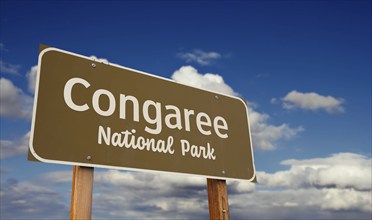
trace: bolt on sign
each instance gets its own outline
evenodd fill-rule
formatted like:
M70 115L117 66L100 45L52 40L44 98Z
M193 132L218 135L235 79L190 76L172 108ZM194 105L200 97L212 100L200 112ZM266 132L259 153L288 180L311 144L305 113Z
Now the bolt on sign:
M146 170L198 175L210 178L225 179L238 179L254 181L255 171L246 103L242 99L184 85L150 74L54 48L43 48L39 55L38 69L30 146L30 152L38 161L50 163L133 170Z

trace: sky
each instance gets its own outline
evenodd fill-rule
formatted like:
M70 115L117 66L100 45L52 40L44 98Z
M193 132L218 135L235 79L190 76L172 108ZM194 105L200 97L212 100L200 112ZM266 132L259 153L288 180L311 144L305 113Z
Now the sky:
M247 100L258 184L227 180L231 219L371 219L372 206L371 147L371 46L372 6L371 1L356 0L282 1L72 1L4 1L0 2L0 118L0 160L1 166L0 219L69 219L72 166L27 161L27 154L37 70L39 45L43 44L124 66L174 80L180 83L241 97ZM105 169L95 169L92 219L208 219L206 179L202 177Z

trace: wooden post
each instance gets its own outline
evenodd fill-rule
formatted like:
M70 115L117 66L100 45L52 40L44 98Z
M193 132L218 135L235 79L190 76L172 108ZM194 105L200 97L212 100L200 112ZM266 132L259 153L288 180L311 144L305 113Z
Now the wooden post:
M228 196L227 191L226 180L211 179L207 179L208 191L208 197L209 209L210 219L213 220L228 220L230 219L228 202Z
M72 187L71 205L70 212L70 220L84 220L91 219L92 207L93 180L94 168L90 167L74 166L73 170Z

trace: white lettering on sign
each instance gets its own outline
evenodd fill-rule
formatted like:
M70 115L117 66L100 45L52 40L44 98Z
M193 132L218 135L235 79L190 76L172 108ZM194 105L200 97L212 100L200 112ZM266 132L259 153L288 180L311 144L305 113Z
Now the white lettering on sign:
M219 137L224 139L228 138L228 123L222 116L218 116L211 118L206 112L198 112L194 118L195 111L190 109L184 109L181 111L177 106L171 105L165 105L165 109L162 107L162 103L151 100L146 100L142 106L142 115L147 124L145 127L145 131L151 134L161 134L163 123L170 129L174 129L190 131L191 129L190 124L192 120L201 134L208 136L213 134L213 131ZM93 92L91 103L93 109L98 115L107 117L113 115L116 109L116 100L114 94L105 89L99 89ZM91 84L83 78L72 78L66 82L63 93L65 102L68 107L75 111L81 112L88 111L90 108L88 100L82 105L78 105L73 101L72 92L74 86L78 84L82 85L88 90ZM119 119L127 119L127 109L130 105L133 109L133 113L132 117L133 121L140 122L140 104L135 96L132 96L123 94L119 94ZM100 105L100 99L108 99L109 104L107 109L103 109ZM166 114L164 120L162 118L162 110L165 110Z
M175 106L171 105L167 105L165 106L166 110L170 110L170 109L174 111L174 113L168 113L165 118L165 122L167 126L168 127L172 129L176 129L176 128L180 130L182 129L181 119L181 115L180 110ZM171 119L173 118L175 119L175 123L173 124L171 123ZM186 119L185 120L186 122Z
M210 135L211 133L211 131L209 130L205 130L202 128L202 124L204 126L210 127L211 125L211 120L207 114L203 112L202 112L198 113L198 114L196 118L196 124L200 132L205 135ZM205 118L205 121L201 119L204 118Z
M157 126L153 129L146 126L145 129L146 132L153 134L158 134L160 133L162 129L161 116L161 105L159 102L155 102L151 100L146 100L143 105L143 115L147 123L154 124ZM156 115L155 113L155 118L151 118L149 115L149 109L151 105L155 109Z
M115 98L112 93L107 90L103 89L100 89L94 92L92 102L94 110L99 114L103 116L110 116L114 113L116 105L115 100ZM109 99L109 107L106 111L101 109L99 102L101 95L104 95L108 97Z
M214 125L215 131L218 136L222 138L227 138L228 136L229 135L225 134L220 133L220 131L221 129L226 130L228 130L227 122L226 121L223 117L219 116L215 117L214 121ZM223 125L219 125L218 122L221 122L222 124Z
M83 85L86 88L90 87L90 85L86 80L79 78L72 78L65 84L64 91L64 99L67 105L72 109L76 111L85 111L89 109L88 105L86 104L80 106L75 104L72 100L71 94L72 92L72 87L76 84L78 83Z
M133 96L126 96L122 94L120 94L120 118L122 119L126 119L126 104L128 100L132 102L134 112L133 115L133 121L139 122L139 116L138 111L139 113L139 107L138 100Z
M190 147L190 143L186 140L180 140L181 144L182 154L182 156L186 156L187 152L188 153L193 157L197 158L201 158L215 160L216 158L216 156L214 154L214 148L211 147L209 143L208 142L206 147L202 146L192 145Z
M102 139L105 144L109 146L130 148L134 149L150 151L154 152L163 153L174 154L174 150L172 147L174 140L172 136L168 136L167 141L163 140L156 140L153 138L146 138L141 136L135 137L136 130L134 128L130 131L114 132L112 134L110 126L105 129L101 126L99 126L98 131L98 144L103 144Z

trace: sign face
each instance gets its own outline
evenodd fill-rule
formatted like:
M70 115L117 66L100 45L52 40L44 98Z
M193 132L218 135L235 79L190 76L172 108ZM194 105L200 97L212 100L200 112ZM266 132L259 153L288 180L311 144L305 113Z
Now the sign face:
M135 170L146 170L198 175L211 178L224 179L240 179L254 181L255 172L246 104L242 99L191 87L149 74L64 51L54 48L46 48L40 52L30 144L30 152L39 161L51 163Z

